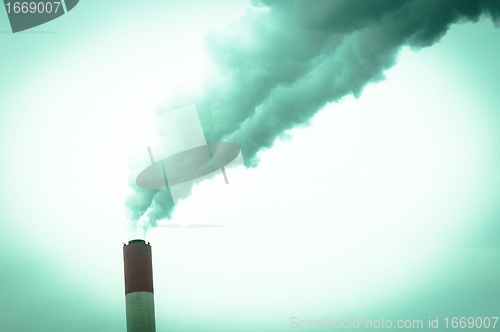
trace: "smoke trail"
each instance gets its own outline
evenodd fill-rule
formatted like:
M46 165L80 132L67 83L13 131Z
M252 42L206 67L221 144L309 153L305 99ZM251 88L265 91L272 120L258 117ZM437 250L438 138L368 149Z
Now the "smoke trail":
M289 129L306 125L318 110L330 102L338 100L348 95L360 96L364 87L369 83L384 80L384 71L394 65L399 51L404 46L418 48L430 46L444 36L452 23L477 22L481 17L488 17L497 25L500 21L500 0L380 0L376 1L368 0L252 0L253 7L238 22L230 25L221 31L212 31L206 36L205 47L212 61L206 73L202 93L194 97L207 141L227 140L238 144L241 148L247 167L255 167L258 163L258 152L269 147ZM141 204L129 201L127 205L133 216L140 215L149 202L161 203L152 193L137 192L136 198ZM164 214L156 214L155 218L168 218L172 210L166 209ZM171 101L171 105L181 104L180 99Z

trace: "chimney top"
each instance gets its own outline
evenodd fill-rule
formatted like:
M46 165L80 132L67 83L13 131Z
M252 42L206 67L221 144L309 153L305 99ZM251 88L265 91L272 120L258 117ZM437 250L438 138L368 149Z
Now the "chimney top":
M129 245L132 244L145 244L147 243L143 240L139 239L134 239L136 240L131 240L129 241Z

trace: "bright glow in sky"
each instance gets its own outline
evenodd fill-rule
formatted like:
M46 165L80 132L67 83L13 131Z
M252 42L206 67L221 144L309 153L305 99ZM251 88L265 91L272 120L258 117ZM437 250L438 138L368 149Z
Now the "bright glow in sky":
M229 186L219 176L196 187L191 197L177 205L172 221L178 223L218 223L226 227L209 229L154 229L147 236L153 247L156 316L158 331L275 331L288 330L290 317L320 320L323 316L345 318L361 316L427 320L428 316L465 315L498 316L500 305L500 257L498 231L500 113L499 78L500 33L489 21L453 26L438 44L415 52L405 47L383 82L369 85L358 100L350 96L324 107L305 128L290 130L289 138L260 153L261 163L257 168L228 170ZM0 43L4 45L0 70L0 169L0 230L4 236L0 248L9 256L0 262L0 322L1 331L125 330L121 242L128 241L123 200L128 190L127 128L152 114L169 96L182 90L197 89L204 63L203 36L211 29L221 29L241 16L248 4L244 1L198 5L195 1L162 5L158 0L143 6L120 7L114 16L112 5L87 0L66 16L38 29L55 33L14 35L0 34ZM57 322L56 302L63 306L64 319ZM148 16L154 10L167 9L166 17ZM8 30L5 14L0 14L1 30ZM28 317L38 317L43 326L30 322ZM102 5L94 20L88 16Z

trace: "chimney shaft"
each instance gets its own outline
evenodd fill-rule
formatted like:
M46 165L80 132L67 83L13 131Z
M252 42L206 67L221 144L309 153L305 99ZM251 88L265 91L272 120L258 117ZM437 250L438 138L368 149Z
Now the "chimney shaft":
M131 240L128 245L123 246L126 310L127 332L155 332L155 321L154 306L153 283L151 246L143 240Z

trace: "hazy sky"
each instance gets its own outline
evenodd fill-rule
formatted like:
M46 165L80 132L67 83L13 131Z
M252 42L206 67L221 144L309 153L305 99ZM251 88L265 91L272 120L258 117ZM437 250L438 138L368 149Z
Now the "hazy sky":
M11 34L6 12L0 9L0 235L0 331L125 331L125 304L121 244L127 240L125 197L129 194L127 137L138 119L195 101L208 139L234 141L241 145L249 169L228 170L229 186L220 177L200 185L173 211L171 223L223 224L224 228L196 229L155 228L146 235L153 247L157 331L289 331L291 316L301 320L358 318L426 321L438 317L443 330L446 317L500 317L500 96L500 32L488 17L478 17L479 22L464 22L478 15L471 1L452 9L447 1L372 2L371 8L348 5L343 1L317 2L318 6L292 6L280 1L232 1L167 1L129 2L86 0L65 16L25 32ZM477 2L487 11L500 6L498 1Z

